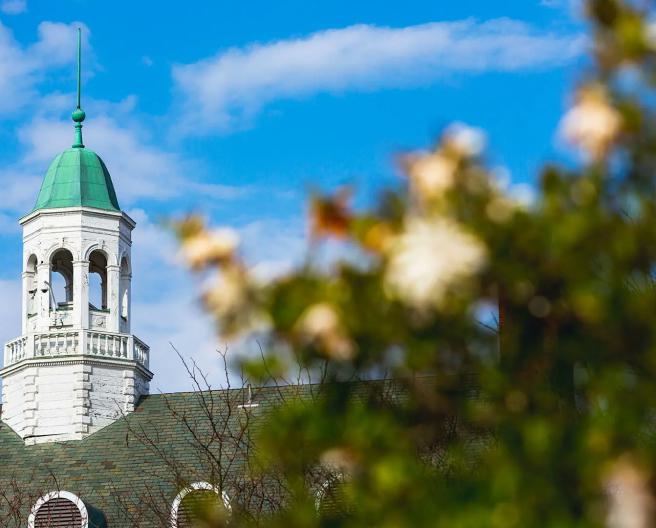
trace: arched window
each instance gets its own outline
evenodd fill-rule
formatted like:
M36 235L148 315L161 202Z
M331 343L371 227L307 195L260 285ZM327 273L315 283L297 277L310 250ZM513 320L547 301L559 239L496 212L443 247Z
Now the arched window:
M101 250L94 250L89 257L89 301L92 309L107 309L107 257Z
M126 257L121 258L120 271L120 315L126 322L129 317L129 288L131 276L129 261Z
M171 513L171 528L192 528L197 525L199 521L217 522L225 519L230 516L231 510L230 500L227 494L211 484L206 482L197 482L187 487L180 492L173 501Z
M318 487L315 494L315 506L318 513L323 517L340 518L346 514L348 510L345 503L344 496L344 485L345 479L342 473L337 472L327 477Z
M37 257L33 253L28 259L25 270L26 276L26 308L28 316L35 314L37 311L37 304L36 300L37 290Z
M86 507L81 499L72 493L65 491L56 491L43 496L36 502L31 511L28 521L28 528L88 528L88 513Z
M65 309L69 307L73 300L73 257L70 251L63 249L58 249L52 256L50 262L50 283L48 288L50 297L50 305L51 309Z

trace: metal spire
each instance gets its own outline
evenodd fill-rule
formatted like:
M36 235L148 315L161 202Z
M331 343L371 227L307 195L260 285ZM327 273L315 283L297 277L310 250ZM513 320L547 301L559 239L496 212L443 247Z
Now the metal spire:
M71 146L74 148L83 148L84 146L82 138L82 123L85 118L85 113L81 108L81 29L78 27L77 58L77 106L72 114L72 118L75 123L75 143Z
M78 43L77 52L77 109L81 109L81 30L82 29L78 28L78 40L77 45Z

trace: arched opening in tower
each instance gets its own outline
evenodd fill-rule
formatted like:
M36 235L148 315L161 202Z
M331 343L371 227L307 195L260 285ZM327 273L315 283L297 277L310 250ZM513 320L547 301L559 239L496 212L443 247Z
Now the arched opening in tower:
M50 291L50 310L68 309L72 307L73 297L73 257L70 251L66 249L59 249L52 255L50 263L50 281L49 288L45 288Z
M121 260L120 269L120 314L123 322L127 323L129 316L129 306L130 284L131 274L129 260L124 256Z
M38 289L37 284L37 269L38 259L33 253L28 259L25 269L26 275L25 293L26 297L25 309L26 309L28 317L35 315L38 309L37 304L37 293Z
M97 309L107 310L107 257L101 250L94 250L89 257L89 301L91 309Z

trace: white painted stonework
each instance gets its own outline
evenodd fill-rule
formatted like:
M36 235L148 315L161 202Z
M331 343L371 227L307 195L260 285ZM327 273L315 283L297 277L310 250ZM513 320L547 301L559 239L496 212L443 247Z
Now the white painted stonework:
M0 372L3 382L1 419L28 443L81 439L111 423L125 413L131 412L139 398L147 393L152 374L149 369L149 347L130 333L131 301L131 232L136 223L125 213L82 207L37 210L20 220L23 227L22 336L4 345L4 368ZM97 273L101 283L100 306L90 304L90 273ZM57 299L52 289L54 273L60 273L66 285L64 298Z

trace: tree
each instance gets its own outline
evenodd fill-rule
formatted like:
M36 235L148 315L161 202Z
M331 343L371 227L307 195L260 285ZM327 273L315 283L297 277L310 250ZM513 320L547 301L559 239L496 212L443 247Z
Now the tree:
M138 444L146 448L152 458L150 484L127 490L121 475L116 483L109 477L107 485L111 488L116 510L127 525L171 528L172 503L171 490L189 490L191 484L201 482L211 485L213 489L206 494L210 500L202 501L192 509L196 527L201 528L227 526L234 517L239 518L241 523L255 523L269 513L280 509L287 493L283 482L277 474L261 470L257 463L256 432L262 420L260 415L271 405L281 405L289 398L311 398L313 393L296 384L290 384L283 388L276 387L251 389L242 377L241 389L231 387L225 351L218 351L228 383L222 390L212 390L207 379L194 362L187 361L180 355L181 362L192 383L193 392L186 394L162 394L165 418L153 417L153 421L136 418L130 414L123 416L127 425L125 441L130 445ZM162 429L163 422L168 429L181 430L173 442ZM179 526L189 526L189 522L180 522Z
M255 330L266 336L267 364L276 376L284 376L294 360L310 372L325 368L326 388L309 405L289 401L272 413L258 440L261 461L275 468L289 491L288 501L265 521L268 526L391 526L646 527L655 524L656 291L649 282L656 266L656 30L649 7L622 0L591 0L586 9L594 42L594 63L576 91L573 105L562 121L563 134L580 152L581 162L569 167L550 165L542 170L533 203L519 203L485 167L482 133L459 124L446 129L434 150L403 157L408 182L386 193L374 211L356 211L349 206L348 191L313 198L310 221L314 238L337 237L360 252L361 259L342 262L327 271L311 260L296 271L262 285L239 256L235 237L227 230L211 231L195 216L177 224L183 252L194 269L216 269L216 283L203 294L207 308L216 318L223 337L241 336ZM320 466L333 473L340 499L316 513L315 495L306 482L307 469ZM404 387L397 398L381 406L376 383L348 383L385 372ZM480 315L498 305L501 328L480 322ZM261 367L247 361L243 365L251 379L265 379Z

